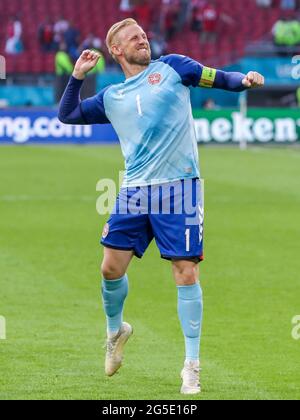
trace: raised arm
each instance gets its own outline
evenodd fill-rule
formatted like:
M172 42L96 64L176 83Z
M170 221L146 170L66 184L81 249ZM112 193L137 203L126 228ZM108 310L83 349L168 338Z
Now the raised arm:
M238 72L226 72L219 70L210 69L203 67L200 84L200 86L207 87L211 87L225 90L235 92L240 92L250 88L256 88L264 86L264 77L256 72L250 72L246 75ZM209 73L212 75L208 82L208 85L206 85L205 78L205 74Z
M256 72L250 72L246 75L238 72L226 72L204 66L196 61L186 56L173 54L161 57L160 60L171 66L180 76L183 84L187 86L222 89L228 91L239 92L251 88L263 87L264 83L264 77Z
M78 80L72 76L67 86L63 96L59 105L58 118L62 123L67 124L87 124L83 116L81 109L80 90L84 80Z
M78 124L82 125L87 124L102 124L109 123L105 113L103 102L103 98L104 90L94 97L83 101L80 98L80 91L85 78L86 74L96 66L100 57L100 54L86 49L81 55L76 64L71 78L67 86L59 106L58 117L60 121L66 124Z

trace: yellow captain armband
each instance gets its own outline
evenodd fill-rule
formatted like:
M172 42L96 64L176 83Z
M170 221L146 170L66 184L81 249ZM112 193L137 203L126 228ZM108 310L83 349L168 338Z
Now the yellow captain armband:
M212 88L216 77L217 71L216 69L211 68L207 67L203 67L202 75L200 80L199 85L201 87L208 88Z

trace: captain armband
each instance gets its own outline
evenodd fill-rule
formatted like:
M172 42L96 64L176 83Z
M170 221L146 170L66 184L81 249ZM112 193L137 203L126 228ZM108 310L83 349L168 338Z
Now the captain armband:
M212 68L207 67L203 67L201 78L199 84L200 87L208 88L212 88L215 80L216 78L217 70Z

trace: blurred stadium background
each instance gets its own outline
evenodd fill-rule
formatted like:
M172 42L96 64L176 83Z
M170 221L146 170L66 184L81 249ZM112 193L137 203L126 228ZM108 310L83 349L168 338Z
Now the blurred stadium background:
M299 203L300 75L300 6L297 0L151 0L63 0L0 0L0 197L0 315L7 320L7 340L0 340L0 399L37 399L178 399L179 377L183 354L183 342L176 314L176 292L172 282L169 264L160 260L153 244L142 262L135 261L130 269L131 291L126 310L126 319L133 324L136 332L135 341L129 344L123 372L111 381L104 377L102 368L104 353L101 340L105 338L104 317L101 311L98 266L101 256L97 242L106 219L95 212L97 180L105 178L118 179L118 171L124 168L115 133L111 126L79 127L63 126L56 118L58 101L72 71L73 64L83 48L94 48L104 53L97 69L85 82L83 97L90 96L109 84L124 80L120 70L111 60L105 47L105 35L110 26L119 19L134 16L148 32L155 58L163 54L178 53L188 55L209 66L245 72L256 69L266 77L266 88L240 95L216 90L192 89L191 94L203 176L206 181L206 261L201 269L206 302L203 344L203 399L299 399L299 342L291 338L292 318L299 313ZM245 151L227 145L240 145ZM203 147L212 144L219 147Z
M207 65L228 70L246 72L250 69L255 69L266 75L266 89L250 92L246 99L237 94L201 89L192 89L192 103L197 123L197 135L200 143L238 141L244 136L250 142L268 143L273 142L286 143L299 141L299 126L297 118L300 102L299 82L300 78L300 39L299 2L295 0L250 0L245 3L232 0L215 1L195 0L112 0L108 2L97 0L88 0L84 3L74 0L59 1L35 0L12 0L7 3L2 0L0 36L1 46L6 65L6 80L1 80L0 91L0 142L72 142L117 141L116 136L109 127L73 131L56 123L55 110L72 70L73 63L84 48L94 48L103 52L103 59L85 84L82 98L91 96L107 85L124 80L120 70L110 58L105 47L105 37L108 29L115 21L133 15L146 29L150 39L154 58L167 53L178 53L188 55ZM248 112L253 120L244 133L240 128L241 120L233 111L242 107L244 115L246 105L257 110Z

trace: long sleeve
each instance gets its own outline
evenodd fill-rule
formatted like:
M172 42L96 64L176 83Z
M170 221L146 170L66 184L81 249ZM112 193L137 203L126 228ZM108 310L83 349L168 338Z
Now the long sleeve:
M236 92L241 92L245 90L246 90L246 88L242 83L242 82L245 77L245 75L241 73L237 72L226 72L219 70L217 70L216 77L213 87L215 88Z
M60 103L58 115L58 119L63 123L68 124L87 124L82 113L80 103L81 105L80 94L80 90L82 86L83 82L82 80L77 80L72 76L67 86L63 96Z
M243 86L242 81L245 77L244 74L236 72L227 72L207 67L186 56L173 54L167 56L161 57L160 61L164 62L172 67L180 76L183 84L187 86L221 89L234 92L240 92L247 89Z
M80 91L83 81L71 77L60 103L58 117L60 121L66 124L84 125L93 124L109 124L110 122L106 116L104 102L104 96L109 87L106 88L93 97L81 101L80 96Z

